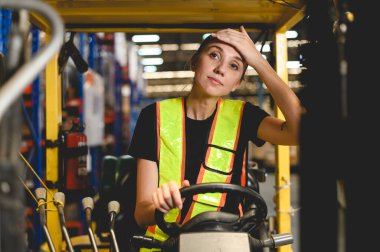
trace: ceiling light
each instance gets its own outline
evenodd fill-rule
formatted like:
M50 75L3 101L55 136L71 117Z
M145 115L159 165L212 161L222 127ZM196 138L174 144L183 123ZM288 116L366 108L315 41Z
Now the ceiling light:
M161 58L143 58L141 61L142 65L159 65L163 64L163 59Z
M157 67L155 66L150 65L148 66L144 66L144 72L150 72L148 73L156 72L157 71Z
M287 68L300 68L301 66L300 61L288 61L287 64Z
M147 93L163 93L182 92L188 92L190 91L192 87L192 83L187 83L185 84L164 85L149 85L146 87Z
M163 51L177 51L179 48L178 44L162 44L161 47Z
M194 51L198 50L198 49L200 45L199 43L187 43L185 44L181 44L180 47L181 50L187 50Z
M264 44L262 52L270 52L270 46L268 44ZM257 50L259 50L260 51L262 46L263 45L259 43L257 44L256 45Z
M141 56L150 55L161 55L162 51L161 48L153 47L155 48L141 48L138 50L138 54Z
M163 72L148 73L144 73L143 76L144 79L158 79L175 78L190 78L194 77L194 72L190 71L161 71Z
M158 44L141 44L143 45L139 45L140 50L141 49L152 48L160 48L162 47Z
M149 35L135 35L132 37L132 41L136 43L147 42L155 42L159 41L160 38L159 35L153 34Z
M290 31L286 31L286 38L289 39L293 39L298 37L298 32L293 30L288 30Z

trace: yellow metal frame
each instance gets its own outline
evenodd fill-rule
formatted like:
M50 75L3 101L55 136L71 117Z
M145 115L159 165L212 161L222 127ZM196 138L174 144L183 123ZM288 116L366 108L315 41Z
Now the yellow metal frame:
M55 55L46 67L45 73L46 79L46 106L46 139L54 142L58 140L59 130L62 118L61 93L61 80L58 69L58 55ZM53 194L47 193L47 209L53 210L55 211L47 211L46 215L47 217L47 225L51 235L56 251L61 251L62 245L62 237L57 209L52 200L52 195L58 190L54 188L53 189L49 189ZM54 186L58 180L58 146L53 148L46 148L46 181L50 181Z
M291 233L291 200L290 177L290 159L289 146L283 146L279 145L275 147L276 169L275 175L276 187L276 206L277 228L277 233ZM301 12L290 18L288 22L276 30L275 39L275 45L276 71L285 83L288 83L288 73L286 64L288 60L288 51L287 40L285 32L291 28L305 16ZM278 248L278 252L287 252L292 251L291 244L286 246L282 246ZM284 119L283 115L279 108L276 105L275 115L279 118Z
M276 199L277 223L278 233L284 233L291 232L291 218L290 213L291 209L290 200L290 168L289 147L285 146L276 146L276 187L279 188ZM56 55L46 67L46 139L53 141L58 140L59 128L62 120L61 95L61 80L58 70L57 56ZM287 58L287 43L285 32L290 29L304 17L304 9L297 11L288 9L276 22L275 26L276 30L275 41L276 63L276 70L280 77L287 83L288 81L288 74L286 66ZM116 28L109 27L105 28L91 27L93 28L72 28L71 31L86 32L118 32L122 31L135 32L210 32L210 29L176 28L150 28L148 23L145 28L122 28L115 26ZM59 11L59 5L65 5L61 14L64 19L68 16L66 22L70 22L70 18L79 18L85 16L101 14L106 9L100 8L91 10L91 5L81 9L80 13L76 7L75 9L75 1L46 1ZM48 148L46 151L46 180L55 184L58 180L58 148ZM47 224L57 251L62 251L62 236L60 228L58 215L56 211L47 211ZM245 20L250 17L249 22L254 22L263 17L268 24L278 13L273 12L269 13L264 13L268 8L266 1L262 1L265 6L264 11L260 11L260 8L255 8L256 11L248 14L250 8L245 8L244 15ZM31 21L41 29L49 33L49 28L43 20L37 16L32 14ZM217 17L223 17L210 1L211 6L194 13L195 16L203 12L203 16L210 14L210 10ZM235 11L230 7L237 6L230 1L219 1L222 7L228 7L230 12ZM286 252L291 251L291 245L279 247L279 252ZM143 10L143 4L140 12L133 12L140 18L147 13ZM235 22L240 22L244 19L238 13L232 17L236 18ZM276 117L283 118L281 111L276 107ZM91 3L97 3L106 4L110 6L108 1L102 1L98 0ZM222 23L223 20L214 20L210 19L208 23ZM53 203L48 203L48 209L57 209ZM137 4L141 4L140 1L125 1ZM176 21L171 24L181 24L181 19ZM157 13L161 15L164 11L162 7ZM186 8L178 8L182 12L186 12ZM178 4L186 3L188 1L177 1ZM149 1L141 1L144 3L153 4ZM51 202L51 197L48 193L48 201ZM120 13L120 9L115 9L116 13ZM196 3L205 4L204 0ZM52 193L57 191L53 188ZM70 10L70 5L74 6ZM223 22L228 23L228 19ZM122 4L123 0L118 3ZM248 4L251 2L244 1ZM83 21L90 20L90 18Z
M290 167L289 146L281 146L279 145L275 147L276 165L277 166L276 173L276 204L277 228L279 233L291 233L291 219L289 214L290 206L290 187L288 186L290 182ZM286 36L284 32L277 32L275 36L276 64L276 70L279 75L285 83L288 83L288 73L286 65L288 57L287 54L287 41ZM276 106L275 114L279 118L284 119L283 115L279 108ZM282 252L287 251L291 251L291 246L283 246L278 248Z

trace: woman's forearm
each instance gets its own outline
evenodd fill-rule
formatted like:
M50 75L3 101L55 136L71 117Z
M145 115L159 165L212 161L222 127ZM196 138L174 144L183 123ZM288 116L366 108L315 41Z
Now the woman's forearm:
M301 104L297 96L291 89L277 74L267 61L263 57L262 62L255 64L255 69L258 73L260 78L266 85L277 106L278 106L286 119L286 123L288 128L292 133L297 134L298 130L298 127L302 109Z
M152 161L144 159L137 159L137 181L136 202L136 206L134 215L137 222L139 226L144 227L155 224L154 214L155 208L152 197L157 188L158 174L158 169L156 163Z
M151 225L155 225L156 224L154 216L156 207L155 209L153 202L149 202L145 201L144 202L140 202L136 204L135 212L134 213L135 219L138 225L141 227L145 228Z

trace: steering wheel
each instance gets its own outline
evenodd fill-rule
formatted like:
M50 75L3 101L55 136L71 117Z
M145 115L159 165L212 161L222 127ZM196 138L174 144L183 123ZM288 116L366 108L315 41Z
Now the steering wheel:
M185 223L181 224L174 222L167 222L164 218L164 213L156 209L155 213L155 217L158 227L171 237L177 236L181 233L201 231L230 231L253 232L263 223L267 215L267 205L263 198L255 191L249 188L233 184L217 183L203 183L193 185L180 189L181 197L187 200L192 199L192 196L197 194L218 192L221 193L230 193L235 194L238 196L243 196L246 200L250 200L254 204L255 208L250 209L244 213L241 217L239 215L225 212L210 211L201 213L197 215Z

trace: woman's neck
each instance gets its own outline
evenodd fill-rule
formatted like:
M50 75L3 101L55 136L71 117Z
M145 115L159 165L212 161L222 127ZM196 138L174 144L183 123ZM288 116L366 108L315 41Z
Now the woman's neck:
M204 120L210 117L213 113L216 107L217 102L219 98L220 97L207 97L209 98L201 97L197 96L191 93L190 93L186 100L186 109L187 117L188 117L195 120Z

